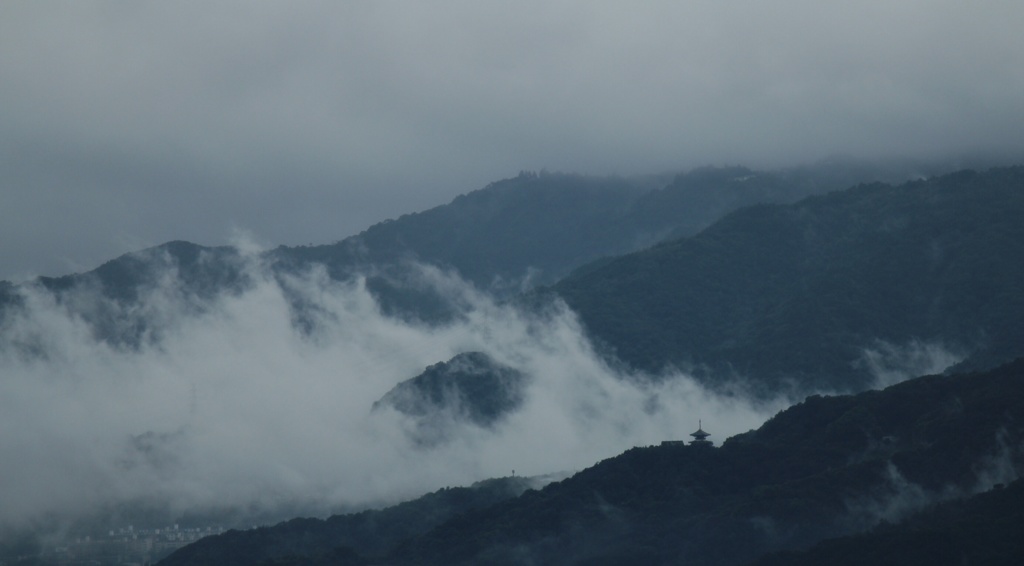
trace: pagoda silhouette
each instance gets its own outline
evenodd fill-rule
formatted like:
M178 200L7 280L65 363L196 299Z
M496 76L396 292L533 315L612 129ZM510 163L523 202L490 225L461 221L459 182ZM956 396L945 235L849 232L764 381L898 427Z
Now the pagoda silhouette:
M706 439L711 435L702 429L702 424L700 420L698 420L698 430L689 435L695 439L688 442L690 446L713 446L713 442ZM686 446L686 441L682 440L665 440L661 442L661 446Z
M689 434L695 439L688 443L692 446L712 446L713 442L706 439L711 435L703 430L700 419L698 422L698 429L696 432Z

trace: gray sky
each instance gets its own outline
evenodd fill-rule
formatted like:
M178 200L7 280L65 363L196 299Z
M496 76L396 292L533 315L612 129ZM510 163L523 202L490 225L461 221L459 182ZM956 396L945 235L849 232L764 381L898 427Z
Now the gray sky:
M267 245L332 242L388 217L421 210L525 169L627 174L659 172L707 164L789 165L833 155L920 157L995 152L1014 158L1024 153L1024 2L867 1L842 6L785 0L617 3L584 1L486 3L474 2L3 2L0 12L0 279L86 270L122 253L177 238L217 245L244 231Z

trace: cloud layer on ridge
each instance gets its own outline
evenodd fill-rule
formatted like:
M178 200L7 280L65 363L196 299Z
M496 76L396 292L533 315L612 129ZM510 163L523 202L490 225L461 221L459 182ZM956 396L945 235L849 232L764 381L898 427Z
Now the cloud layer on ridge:
M527 168L603 174L657 173L708 164L791 165L833 156L927 158L982 153L1018 160L1024 153L1021 64L1023 6L1006 2L978 6L948 1L864 2L839 6L792 2L646 3L642 6L574 1L482 5L459 2L343 4L315 1L284 5L229 2L121 3L4 3L0 8L0 124L0 183L5 197L0 213L0 240L18 243L0 249L0 280L83 271L122 253L181 238L210 245L225 242L232 227L243 227L276 244L327 243L352 234L377 221L433 206Z
M559 307L539 316L496 303L450 275L425 267L422 276L437 288L457 295L466 308L457 320L437 327L384 316L361 280L337 283L315 269L304 275L275 279L253 265L253 286L241 294L224 294L197 310L180 295L173 275L145 293L144 304L162 322L160 337L135 349L100 341L78 315L40 291L26 290L26 310L5 320L0 360L0 474L3 478L0 526L22 526L47 515L75 519L109 506L138 502L166 508L171 514L222 508L305 510L306 514L398 501L441 487L512 474L529 475L578 470L633 446L686 437L700 417L718 440L756 427L783 403L752 405L741 398L714 395L684 376L654 384L620 375L597 356L571 313ZM420 373L425 367L465 351L480 351L533 376L523 407L492 430L466 424L450 427L448 441L429 447L417 446L409 433L416 425L394 411L371 411L372 404L398 382ZM303 331L295 325L288 297L317 306Z

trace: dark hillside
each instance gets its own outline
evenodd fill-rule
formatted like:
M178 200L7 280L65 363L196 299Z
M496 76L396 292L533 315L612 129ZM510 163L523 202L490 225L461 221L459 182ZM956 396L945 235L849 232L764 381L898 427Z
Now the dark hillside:
M781 413L757 431L731 438L720 448L666 445L630 450L563 481L494 506L461 516L399 547L394 559L401 564L535 563L540 564L674 564L717 565L742 564L770 551L807 547L817 540L866 530L882 521L897 522L938 502L993 488L994 482L1015 479L1024 461L1020 448L1024 435L1024 364L1019 361L986 374L925 377L883 390L850 397L815 397Z
M762 557L754 566L817 566L823 564L834 566L856 566L867 564L882 566L956 566L967 564L990 566L1017 566L1024 563L1024 495L1024 481L1016 480L1008 485L959 501L948 502L922 512L898 525L882 524L868 533L824 541L803 552L782 552Z
M711 380L739 376L774 390L789 382L810 389L824 387L857 390L870 385L872 377L864 358L865 349L932 343L970 356L965 367L989 367L1024 353L1024 222L1024 167L977 172L968 171L901 185L862 185L845 191L810 198L793 205L760 205L734 212L699 234L578 270L553 288L581 317L589 331L623 360L651 372L673 364Z
M423 442L438 441L444 439L446 425L453 421L466 421L482 427L492 427L522 404L529 379L525 374L511 367L500 364L483 352L465 352L448 361L432 365L419 375L398 384L373 405L373 411L389 407L416 419L419 425L419 440Z
M202 297L209 297L224 290L237 289L246 283L241 268L241 258L236 249L229 247L207 247L183 241L174 241L138 252L129 253L107 262L90 272L59 277L41 277L37 280L43 287L57 292L80 286L96 286L106 297L127 301L137 300L139 290L158 285L171 269L185 285L184 291Z
M574 266L602 255L627 252L653 242L667 233L671 226L650 226L645 233L636 233L637 226L625 226L621 220L631 203L651 188L618 178L595 178L576 175L524 173L517 177L493 183L487 187L458 197L448 204L377 224L360 234L330 245L277 249L271 256L282 265L320 263L326 265L334 278L345 278L354 270L412 260L455 269L463 277L484 288L512 285L515 291L519 280L532 272L548 281Z
M965 526L1005 533L1024 530L1023 516L990 497L969 499L1017 479L1024 461L1024 359L989 372L923 377L881 390L851 396L813 397L778 414L759 429L729 439L720 447L672 443L631 449L566 479L515 497L459 511L416 533L382 538L376 532L400 533L385 515L374 515L374 531L342 530L343 536L321 529L320 523L289 522L277 527L208 538L173 555L164 564L259 564L275 556L283 564L323 564L332 549L347 561L405 565L516 564L681 564L726 566L749 563L768 553L802 551L821 541L851 536L895 526L915 529L910 541L929 540L929 531ZM355 516L335 521L366 522ZM985 534L966 534L983 543Z
M386 264L411 259L450 268L478 286L501 292L518 291L525 276L529 285L551 283L568 274L571 269L597 258L628 253L651 245L670 235L691 236L723 215L742 206L766 202L792 202L806 196L844 188L856 183L891 176L906 178L906 171L897 172L875 167L856 168L846 163L832 163L779 171L754 171L741 167L706 167L677 175L667 184L655 177L626 178L547 173L524 173L454 199L452 203L378 224L360 234L331 245L277 249L273 255L282 264L317 262L327 265L335 277L344 278L355 267Z
M234 530L200 540L171 554L159 563L166 566L247 566L263 563L282 564L305 563L322 554L326 564L335 564L330 560L332 551L343 546L339 554L354 563L360 563L352 554L381 555L402 540L422 533L459 513L491 505L499 501L519 495L530 486L533 480L526 478L504 478L481 482L471 487L446 488L414 500L381 510L371 510L348 515L336 515L327 519L297 518L274 526L245 531ZM292 560L300 556L308 557L305 561Z
M98 338L116 344L135 346L145 339L159 337L161 330L158 320L150 319L151 312L145 307L147 293L164 291L173 295L190 308L201 312L208 302L223 294L237 294L247 289L252 283L245 259L234 247L207 247L183 241L174 241L140 251L126 254L105 263L89 272L58 277L40 277L35 283L39 288L51 291L59 304L79 315L92 326ZM4 304L0 301L0 320L3 316Z
M477 286L505 297L537 285L553 283L577 266L604 257L631 252L651 245L669 235L692 235L726 213L741 206L761 202L790 202L806 195L840 189L858 181L908 175L911 168L856 167L842 162L771 172L757 172L738 167L697 169L686 174L625 178L527 172L454 199L451 203L376 224L362 233L329 245L280 247L261 256L277 274L304 272L315 264L324 265L331 276L339 281L358 275L367 275L367 284L388 314L437 321L452 315L451 300L424 283L408 262L414 261L450 269ZM187 297L201 301L221 291L238 291L248 284L238 251L225 247L213 248L177 241L119 257L90 272L53 278L40 277L39 285L63 296L67 305L73 292L99 290L126 308L138 304L141 295L162 282L174 282ZM104 339L132 343L152 327L143 320L126 320L109 309L88 305L77 309ZM17 303L17 285L0 286L0 321Z

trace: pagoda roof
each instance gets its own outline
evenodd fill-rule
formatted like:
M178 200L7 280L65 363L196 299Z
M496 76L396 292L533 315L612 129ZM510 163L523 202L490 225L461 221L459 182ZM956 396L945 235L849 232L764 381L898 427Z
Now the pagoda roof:
M699 440L703 440L707 438L710 434L702 430L702 425L699 419L699 423L698 430L695 432L689 435Z

